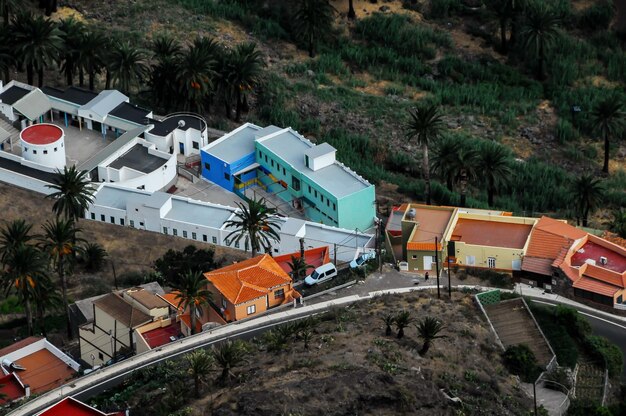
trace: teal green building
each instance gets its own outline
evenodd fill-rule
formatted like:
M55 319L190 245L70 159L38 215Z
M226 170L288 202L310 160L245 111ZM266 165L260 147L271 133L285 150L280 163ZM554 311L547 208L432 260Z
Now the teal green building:
M292 129L286 128L255 140L255 158L261 172L258 177L268 191L274 193L297 209L303 210L307 218L313 221L346 229L364 231L374 226L375 212L375 186L335 159L336 150L327 143L316 145Z

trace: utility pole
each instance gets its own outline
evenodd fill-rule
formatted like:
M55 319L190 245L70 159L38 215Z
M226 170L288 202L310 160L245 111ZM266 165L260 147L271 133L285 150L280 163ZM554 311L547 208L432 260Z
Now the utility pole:
M379 273L383 274L382 273L383 264L382 261L382 244L381 244L379 252ZM383 236L382 229L382 222L379 222L377 225L377 230L380 229L381 236L382 234Z
M334 263L336 267L337 265L337 245L338 244L334 243Z
M299 239L300 247L300 257L303 258L305 257L304 238L301 238Z
M451 262L450 257L448 252L447 261L448 270L449 288L448 286L449 292L449 294L450 300L452 296L451 291L451 279L450 262Z
M382 269L381 262L380 254L381 254L379 238L379 221L377 217L375 219L375 228L376 226L375 233L375 248L377 256L378 256L379 268Z
M440 298L440 290L439 271L439 267L438 244L438 240L436 236L435 239L435 253L436 267L437 287L437 294L439 300Z

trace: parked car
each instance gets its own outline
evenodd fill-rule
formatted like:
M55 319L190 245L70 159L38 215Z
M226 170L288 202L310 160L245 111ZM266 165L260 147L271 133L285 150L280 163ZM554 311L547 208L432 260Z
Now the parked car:
M350 263L350 268L357 268L363 265L369 260L375 259L376 255L375 251L370 251L372 252L363 253L360 255Z
M310 286L321 283L325 281L329 280L337 275L337 269L333 263L328 263L323 265L316 268L311 274L306 277L304 281L306 285Z

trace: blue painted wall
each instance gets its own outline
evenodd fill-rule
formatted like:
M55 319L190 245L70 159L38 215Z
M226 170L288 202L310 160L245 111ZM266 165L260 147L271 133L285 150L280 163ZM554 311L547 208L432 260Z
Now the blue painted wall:
M230 164L226 163L220 159L201 149L201 157L202 177L215 183L227 190L234 191L235 180L232 174L241 170L255 162L255 154L251 153L236 161ZM256 169L240 176L243 182L256 178Z

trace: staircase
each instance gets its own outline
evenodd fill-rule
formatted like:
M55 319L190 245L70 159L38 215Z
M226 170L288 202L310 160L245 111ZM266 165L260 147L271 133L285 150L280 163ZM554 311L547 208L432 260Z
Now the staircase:
M505 348L513 345L526 344L534 354L539 365L544 369L549 364L553 357L553 353L529 312L521 299L515 299L485 306L485 310L497 334Z
M7 131L10 135L10 139L11 143L15 143L18 141L20 132L14 127L13 126L4 115L0 113L0 128L1 128Z

